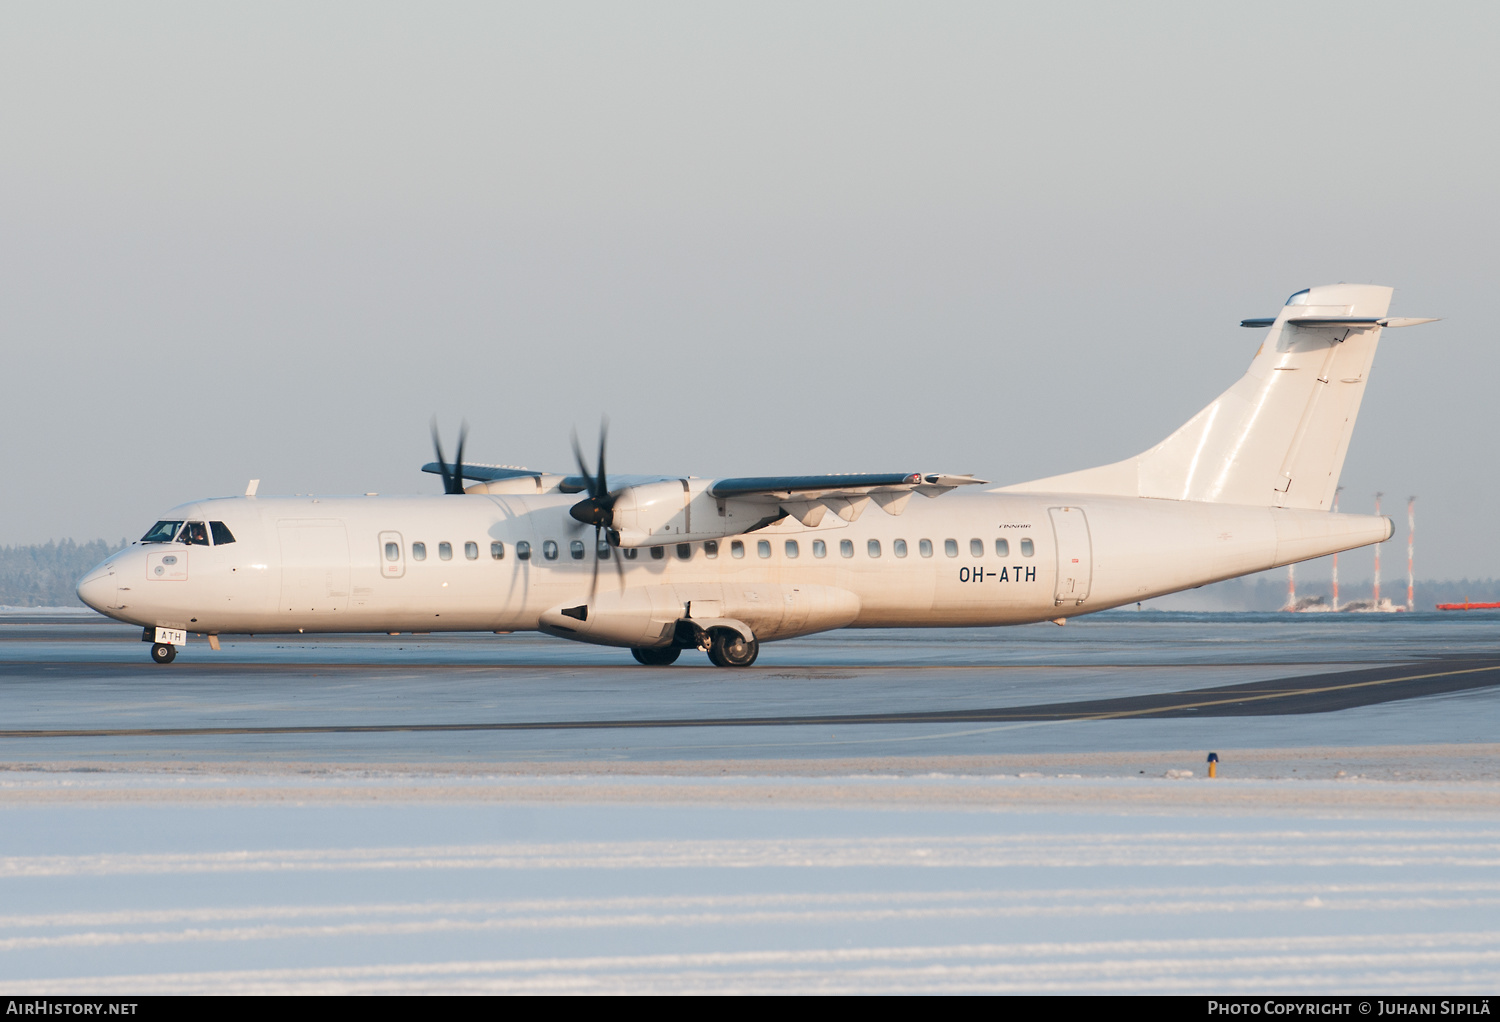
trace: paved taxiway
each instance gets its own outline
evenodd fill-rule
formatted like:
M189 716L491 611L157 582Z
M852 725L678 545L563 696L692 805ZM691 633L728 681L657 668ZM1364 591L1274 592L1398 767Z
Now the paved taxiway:
M1440 616L1312 618L1294 622L1270 614L1229 623L1211 616L1133 614L1128 611L1054 626L994 630L835 634L768 646L756 668L743 672L715 669L693 652L668 669L641 667L621 651L576 646L537 636L433 636L228 639L219 653L191 643L172 666L152 664L134 630L93 620L0 619L0 756L15 761L181 758L400 762L731 759L1083 753L1191 748L1389 745L1494 741L1491 708L1500 682L1500 620Z
M1500 616L1170 616L1124 612L1053 626L958 632L840 633L769 646L751 671L714 670L690 654L670 669L641 668L617 652L522 636L264 638L191 645L167 668L151 664L134 631L79 616L0 615L0 978L12 992L889 992L956 991L1487 992L1500 982L1500 827ZM1221 752L1221 778L1202 779L1206 750Z

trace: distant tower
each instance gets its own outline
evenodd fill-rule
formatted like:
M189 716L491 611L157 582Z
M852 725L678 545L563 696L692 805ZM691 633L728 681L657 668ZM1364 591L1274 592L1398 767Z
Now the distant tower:
M1296 611L1295 580L1295 564L1288 564L1288 593L1286 605L1284 609L1287 611Z
M1408 537L1407 592L1406 607L1409 612L1414 610L1414 585L1413 562L1414 538L1414 504L1416 497L1411 495L1408 500Z
M1380 586L1381 580L1380 557L1380 544L1376 543L1374 547L1373 592L1374 609L1378 610L1380 603ZM1380 501L1383 496L1382 491L1375 494L1375 515L1379 518L1381 511Z
M1332 600L1331 611L1339 611L1338 555L1336 551L1332 556L1331 580L1332 586L1331 598ZM1338 495L1344 487L1338 486L1336 490L1332 508L1333 513L1338 513Z

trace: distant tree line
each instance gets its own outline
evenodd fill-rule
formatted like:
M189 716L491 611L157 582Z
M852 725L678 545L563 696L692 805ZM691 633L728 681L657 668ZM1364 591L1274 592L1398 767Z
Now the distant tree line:
M1170 609L1199 609L1207 611L1275 611L1283 609L1287 601L1286 568L1213 584L1162 599L1172 601ZM1416 580L1414 602L1416 611L1433 611L1437 603L1500 602L1500 578L1454 580ZM1331 603L1331 584L1327 577L1304 579L1300 570L1296 590L1299 600L1321 598L1324 603ZM1339 598L1341 607L1355 600L1370 600L1372 593L1372 579L1341 579ZM1380 596L1402 606L1406 600L1406 581L1404 573L1396 578L1384 578Z
M101 539L81 544L69 539L40 545L0 547L0 606L36 607L41 606L81 606L76 594L76 585L88 570L108 556L126 545L124 538L114 545Z

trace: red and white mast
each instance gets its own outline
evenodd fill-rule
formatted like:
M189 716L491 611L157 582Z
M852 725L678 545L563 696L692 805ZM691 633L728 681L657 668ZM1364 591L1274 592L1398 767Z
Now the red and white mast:
M1332 586L1332 611L1338 611L1339 605L1338 554L1335 552L1332 556L1331 580ZM1332 508L1333 513L1338 513L1338 495L1344 487L1338 486L1336 490Z
M1380 557L1380 544L1376 543L1374 547L1373 590L1373 609L1379 610L1380 600L1380 586L1381 580ZM1381 511L1380 501L1383 496L1382 491L1375 494L1375 515L1379 518Z
M1414 585L1413 562L1414 538L1414 504L1416 497L1411 495L1408 500L1408 523L1407 592L1406 607L1409 612L1414 610Z

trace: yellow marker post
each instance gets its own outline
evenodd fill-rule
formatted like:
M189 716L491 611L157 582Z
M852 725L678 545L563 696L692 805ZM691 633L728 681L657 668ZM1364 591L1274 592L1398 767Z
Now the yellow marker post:
M1216 777L1216 769L1219 758L1216 752L1209 752L1207 759L1207 763L1208 777L1212 779Z

